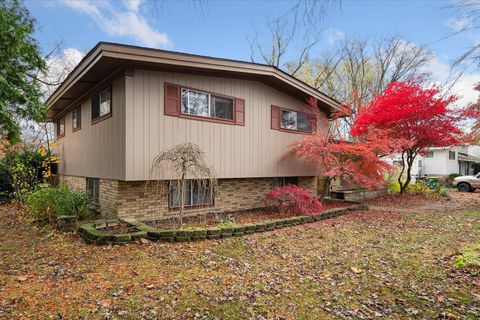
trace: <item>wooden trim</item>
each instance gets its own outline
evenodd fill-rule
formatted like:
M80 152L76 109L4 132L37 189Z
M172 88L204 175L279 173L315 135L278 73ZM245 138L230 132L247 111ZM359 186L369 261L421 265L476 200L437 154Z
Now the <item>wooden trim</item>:
M77 107L72 110L72 132L76 132L80 130L81 130L82 119L81 110L81 105ZM80 125L75 128L74 126L73 128L73 118L74 112L75 110L79 110L80 118Z
M92 126L93 125L97 123L101 122L107 119L112 117L112 112L109 113L104 115L96 118L91 121Z
M214 207L213 198L211 204L199 205L186 205L184 206L184 210L192 210L204 208L209 208ZM173 211L173 212L181 210L180 209L180 207L170 207L170 201L168 207L169 211Z
M279 131L301 134L307 134L311 135L313 133L312 128L312 126L310 122L312 117L317 117L314 113L302 111L281 107L279 107L280 111L279 120ZM282 128L281 123L282 110L283 111L301 113L308 116L309 126L310 124L310 130L308 131L304 131L296 129L292 129Z
M65 137L66 131L66 125L65 116L62 116L64 117L58 119L56 122L56 127L55 129L56 133L56 139L59 139ZM63 134L60 135L59 132L60 131L59 128L60 128L59 123L63 118L63 128L64 126Z
M91 112L93 107L93 106L91 102L94 97L98 96L104 91L109 88L110 90L110 112L107 114L94 118L91 119L91 124L93 125L109 118L112 117L113 113L113 86L110 84L111 85L107 86L98 92L96 95L92 95L90 98L90 106ZM101 103L100 101L99 106L99 108Z
M246 124L236 124L236 99L241 99L236 97L235 97L210 91L201 89L194 88L177 84L170 83L165 81L164 85L165 87L169 85L172 86L177 86L179 89L179 93L180 97L179 98L179 115L174 115L166 114L169 116L175 116L181 118L195 120L218 123L234 125L239 125L243 126ZM184 89L206 94L211 95L222 98L226 98L232 100L232 104L233 108L232 112L233 120L206 116L187 114L182 112L182 89ZM167 94L164 90L164 96Z

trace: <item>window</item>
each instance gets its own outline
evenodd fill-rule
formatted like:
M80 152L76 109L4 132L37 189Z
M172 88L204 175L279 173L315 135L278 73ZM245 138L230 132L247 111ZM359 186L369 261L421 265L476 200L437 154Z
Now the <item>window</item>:
M234 107L233 99L213 95L182 88L181 98L182 104L181 112L184 114L199 116L208 117L233 121Z
M456 159L456 155L455 151L449 151L449 160L454 160Z
M99 204L99 196L100 182L98 178L87 178L87 192L90 196L91 198L91 202L94 204Z
M281 128L285 129L302 131L309 132L311 128L310 127L310 120L308 115L304 113L300 112L285 110L281 110L281 122L280 124Z
M429 151L425 154L425 158L433 158L434 156L434 151Z
M65 117L62 117L62 118L58 120L57 125L57 138L60 138L65 136Z
M208 180L187 180L184 195L184 206L187 207L204 206L208 206L212 204L212 191ZM172 182L169 194L169 203L171 208L180 208L180 200L179 183Z
M100 92L100 94L99 95L92 98L92 120L99 120L104 119L110 116L111 114L111 89L110 87Z
M272 187L275 189L276 188L288 185L297 185L298 183L298 178L296 177L279 177L273 179Z
M81 107L78 107L72 111L72 123L73 131L76 131L80 129L81 127Z
M422 160L418 160L418 167L420 167L421 169L422 165Z

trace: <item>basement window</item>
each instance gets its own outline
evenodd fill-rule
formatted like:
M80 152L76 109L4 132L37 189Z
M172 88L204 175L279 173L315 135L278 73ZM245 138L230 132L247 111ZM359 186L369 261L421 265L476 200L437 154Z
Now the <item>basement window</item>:
M278 178L273 178L272 186L274 189L280 187L282 187L288 185L298 185L298 178L296 177L276 177Z
M212 192L209 180L187 180L184 195L183 203L186 208L211 206L213 202ZM174 209L180 207L180 182L174 181L170 182L169 202L169 206Z
M91 203L98 205L99 203L100 183L99 179L97 178L86 178L87 180L87 193L89 194L91 201Z

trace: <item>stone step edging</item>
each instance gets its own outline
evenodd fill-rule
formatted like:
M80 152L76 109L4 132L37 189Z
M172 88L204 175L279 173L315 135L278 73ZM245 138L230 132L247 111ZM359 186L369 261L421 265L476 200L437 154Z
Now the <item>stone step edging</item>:
M239 225L220 227L197 228L184 230L180 229L158 229L147 225L139 221L127 219L121 220L128 226L136 230L132 232L117 234L102 232L101 230L107 227L119 225L120 220L99 220L89 223L83 224L79 227L79 231L83 239L89 244L105 245L112 244L124 244L134 242L141 238L145 238L152 241L175 242L204 241L203 240L227 238L268 231L296 225L311 223L343 215L353 211L367 211L369 207L365 204L358 204L347 207L328 209L319 214L310 216L297 216Z

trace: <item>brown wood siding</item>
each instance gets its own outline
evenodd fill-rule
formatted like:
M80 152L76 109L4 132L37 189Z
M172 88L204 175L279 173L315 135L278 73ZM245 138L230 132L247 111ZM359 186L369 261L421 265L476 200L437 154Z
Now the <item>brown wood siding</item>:
M235 178L289 176L310 176L316 174L311 168L305 167L302 162L294 159L280 160L287 149L288 144L297 139L301 139L301 135L271 129L271 104L306 112L306 104L266 85L256 81L235 79L136 69L133 76L126 76L126 180L146 180L150 178L150 167L153 159L158 152L187 141L198 144L205 153L208 163L214 166L219 178ZM245 100L244 126L224 124L169 116L164 115L164 93L165 83L170 83L235 97ZM171 178L166 171L158 178Z
M72 127L72 111L65 113L65 136L58 140L58 146L54 149L60 157L59 174L72 176L95 177L109 179L125 179L125 78L122 77L112 83L112 113L111 117L96 123L91 124L91 100L89 96L80 104L82 124L81 130L73 132Z

